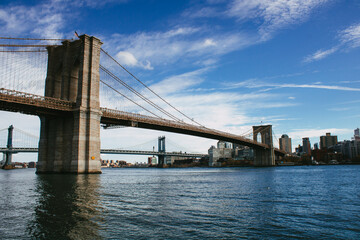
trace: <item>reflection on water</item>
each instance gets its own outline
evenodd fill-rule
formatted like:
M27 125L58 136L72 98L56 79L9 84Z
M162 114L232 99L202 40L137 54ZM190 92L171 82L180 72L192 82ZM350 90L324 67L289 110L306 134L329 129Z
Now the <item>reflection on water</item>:
M30 169L7 171L0 171L0 239L177 239L238 239L242 238L259 239L360 239L360 166L330 166L263 168L234 168L152 169L104 169L102 175L37 175Z
M98 206L99 198L99 175L38 175L36 179L35 190L37 194L36 206L34 208L35 217L28 225L27 229L32 238L40 239L88 239L87 236L91 236L92 239L100 239L98 222L101 222L101 210Z

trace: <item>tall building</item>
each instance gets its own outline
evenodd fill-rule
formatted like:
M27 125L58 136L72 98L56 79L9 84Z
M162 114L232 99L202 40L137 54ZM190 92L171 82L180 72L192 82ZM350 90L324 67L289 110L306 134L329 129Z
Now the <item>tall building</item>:
M218 141L217 145L217 149L213 146L212 145L208 151L209 157L209 166L221 166L221 162L222 160L231 159L233 150L232 147L232 145L233 144L222 141Z
M303 141L303 153L305 153L311 155L311 146L309 138L304 138L302 139Z
M319 144L317 143L314 144L314 149L317 150L319 149Z
M284 134L279 139L279 144L280 150L282 150L286 152L287 153L291 153L292 151L292 147L291 138L288 137L288 135Z
M354 130L354 139L358 141L360 141L360 129L358 128Z
M360 141L354 140L348 141L350 140L345 140L335 145L335 151L340 152L342 153L345 160L350 160L355 158L358 156L360 156Z
M331 133L326 133L326 135L324 136L320 136L320 149L324 149L328 148L332 146L334 146L338 143L337 136L331 136Z

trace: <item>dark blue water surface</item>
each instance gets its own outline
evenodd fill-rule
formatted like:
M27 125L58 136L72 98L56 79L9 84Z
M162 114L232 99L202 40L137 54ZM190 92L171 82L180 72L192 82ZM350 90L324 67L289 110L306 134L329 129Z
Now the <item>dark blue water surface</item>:
M0 171L0 239L171 239L293 239L360 239L360 166L312 166L310 167L236 168L139 169L103 169L102 175L36 175L34 169Z

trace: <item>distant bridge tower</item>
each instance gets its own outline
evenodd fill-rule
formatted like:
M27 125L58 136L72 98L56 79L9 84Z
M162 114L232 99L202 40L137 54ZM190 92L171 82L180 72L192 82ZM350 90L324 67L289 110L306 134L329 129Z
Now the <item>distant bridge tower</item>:
M261 143L266 144L270 146L270 148L268 149L255 148L254 151L254 165L257 166L274 166L275 164L275 157L273 144L272 129L272 125L263 125L259 126L253 126L253 140L256 141L259 134L261 138Z
M167 152L166 151L165 146L165 136L162 136L158 137L158 152L163 153ZM158 155L158 159L159 159L158 164L161 168L164 164L165 156L163 155Z
M12 153L13 143L12 145L13 139L13 130L14 128L12 124L11 126L9 126L8 130L7 147L8 150L5 153L5 162L3 166L4 169L5 167L6 166L11 165L12 161Z
M48 52L48 64L47 75L45 85L45 96L71 101L75 103L75 107L72 113L68 115L50 115L43 113L40 117L41 124L40 133L37 173L56 172L79 173L101 173L100 158L100 122L101 114L99 100L99 74L100 48L102 43L99 39L85 35L81 35L79 40L73 41L64 41L61 46L50 46L47 48Z

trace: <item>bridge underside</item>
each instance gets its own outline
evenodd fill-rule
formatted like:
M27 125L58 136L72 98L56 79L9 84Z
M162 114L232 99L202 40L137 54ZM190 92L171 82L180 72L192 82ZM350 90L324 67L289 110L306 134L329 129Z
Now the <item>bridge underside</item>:
M22 101L16 101L16 100L21 98L19 96L14 102L14 98L10 99L9 99L7 95L6 97L0 93L0 110L5 111L12 112L16 112L30 115L39 116L71 116L72 114L72 108L67 109L53 108L46 105L29 104L28 102Z
M188 135L201 137L205 138L230 142L253 148L256 151L260 153L269 149L265 147L260 146L255 143L242 140L237 140L231 137L222 136L219 134L204 132L193 130L169 126L165 126L154 123L154 124L146 122L135 121L126 119L122 119L107 117L103 115L100 122L103 124L116 125L126 126L131 127L135 127L163 131L176 133ZM275 150L275 154L282 156L285 154L281 151ZM259 157L261 156L263 155L259 155Z
M247 146L253 147L252 145L242 141L235 141L235 140L228 137L219 136L219 135L201 132L193 130L177 128L177 127L166 126L162 126L157 124L153 124L145 122L134 121L125 119L121 119L109 118L102 116L100 123L104 124L119 125L124 126L141 128L155 130L170 132L188 135L201 137L206 138L231 142L241 144Z

